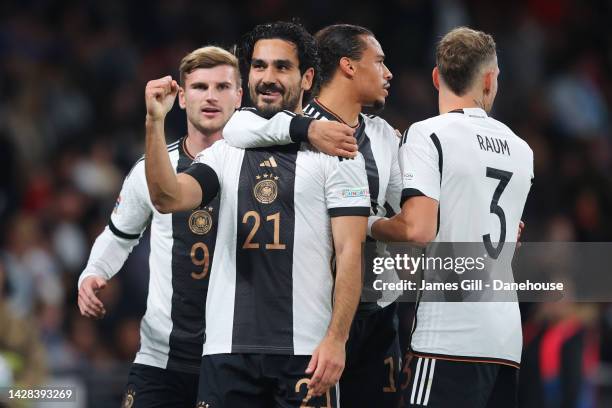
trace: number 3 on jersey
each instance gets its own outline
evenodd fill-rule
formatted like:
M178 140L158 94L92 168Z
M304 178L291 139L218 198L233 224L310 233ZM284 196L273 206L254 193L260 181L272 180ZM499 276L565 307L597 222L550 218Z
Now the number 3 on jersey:
M490 206L490 212L498 216L500 223L500 237L497 246L494 246L491 240L490 234L483 235L483 242L488 253L491 258L497 259L503 248L506 237L506 219L504 211L499 205L499 200L514 173L494 168L488 167L486 169L486 177L500 180L494 192Z

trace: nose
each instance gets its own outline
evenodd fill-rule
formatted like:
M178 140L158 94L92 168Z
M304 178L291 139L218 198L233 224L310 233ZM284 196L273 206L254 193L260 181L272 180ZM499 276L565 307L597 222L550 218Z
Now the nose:
M262 81L265 84L271 84L276 83L276 78L274 74L274 71L271 66L268 66L265 70L263 74Z
M214 86L210 86L207 91L206 94L206 99L207 101L216 100L218 99L217 92Z
M393 77L392 73L391 72L385 64L384 66L384 76L387 81L390 81Z

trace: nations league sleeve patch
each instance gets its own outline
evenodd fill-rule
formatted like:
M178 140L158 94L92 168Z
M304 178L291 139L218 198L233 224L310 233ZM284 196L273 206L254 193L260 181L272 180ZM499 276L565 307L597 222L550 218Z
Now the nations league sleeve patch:
M342 198L353 198L368 197L370 196L368 188L346 188L341 190L340 194Z

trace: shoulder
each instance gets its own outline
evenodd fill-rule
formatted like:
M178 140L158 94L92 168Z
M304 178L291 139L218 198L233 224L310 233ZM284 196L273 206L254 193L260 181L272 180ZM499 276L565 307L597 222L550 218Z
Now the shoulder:
M232 117L258 117L262 119L268 120L272 118L265 115L255 107L241 107L235 111ZM282 110L275 114L274 116L281 114L282 115L286 115L292 117L298 116L293 112L286 110Z
M440 140L447 134L443 130L449 127L457 125L463 119L463 115L450 112L448 113L432 117L421 121L415 122L403 133L400 144L403 145L409 141L413 143L420 140L431 140L433 138Z
M393 132L394 134L394 129L387 121L380 117L375 115L365 114L360 114L364 122L369 129L376 129L382 133L387 132Z
M127 175L126 174L126 179L132 176L132 174L139 175L144 175L145 169L145 155L142 155L135 161ZM172 161L173 160L178 157L180 148L183 138L181 138L174 142L167 144L166 147L170 157Z
M461 114L455 113L450 112L445 114L440 115L429 118L422 121L416 122L410 127L415 127L415 130L419 131L424 134L429 134L438 132L442 129L455 124L461 121L465 117Z
M502 122L489 116L489 121L499 128L504 132L507 133L510 138L514 140L513 141L526 150L530 153L533 154L532 150L526 141L521 138L508 126Z
M376 115L362 114L362 117L366 126L366 132L370 138L379 138L390 145L393 149L397 149L398 143L400 140L400 136L397 132L394 127L389 124L386 120Z
M233 150L244 150L233 146L229 145L226 140L222 139L218 139L220 140L215 141L212 145L206 148L197 154L194 161L198 161L199 158L214 155L227 152Z

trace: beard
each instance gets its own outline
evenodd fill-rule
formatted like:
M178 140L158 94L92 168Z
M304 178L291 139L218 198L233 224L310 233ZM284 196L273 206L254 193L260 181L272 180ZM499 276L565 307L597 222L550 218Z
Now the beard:
M260 113L265 117L269 119L277 113L286 110L294 112L298 106L300 99L300 88L296 87L287 89L273 84L259 84L258 86L249 86L249 93L252 102ZM281 96L281 101L273 104L263 102L259 100L258 96L267 92L278 92Z
M372 111L376 113L379 113L383 111L385 107L386 101L387 100L384 99L380 100L375 100L372 106Z

